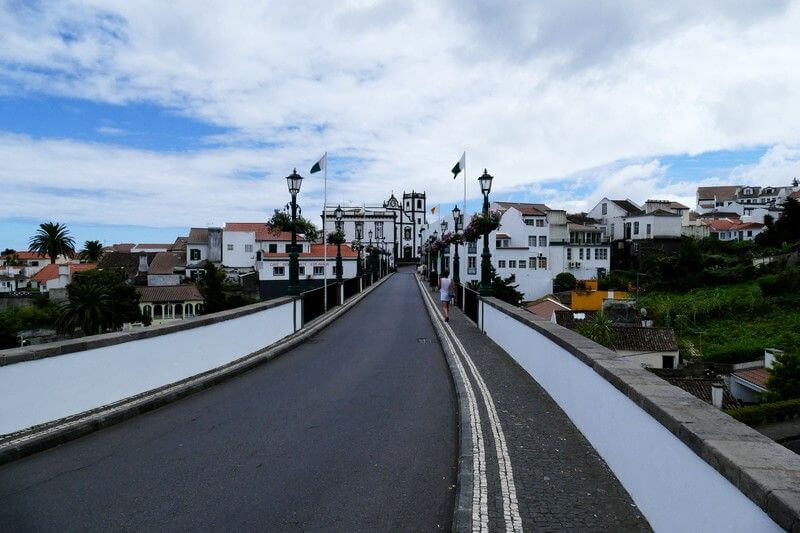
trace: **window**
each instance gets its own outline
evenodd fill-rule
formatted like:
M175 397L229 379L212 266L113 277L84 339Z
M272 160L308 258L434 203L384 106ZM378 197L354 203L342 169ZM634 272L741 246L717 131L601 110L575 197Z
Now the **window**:
M528 246L531 247L535 247L536 245L536 236L529 236L528 239Z
M232 244L227 244L227 251L233 251L234 249L234 245Z
M201 251L198 249L190 249L190 260L195 261L200 260L201 256Z
M601 206L601 209L602 215L607 215L607 203L603 203Z
M615 225L613 223L610 226L610 235L613 240Z
M582 260L584 259L584 252L583 248L579 248L579 259Z
M407 240L411 240L411 228L404 228L404 239Z
M634 235L638 235L639 233L639 222L634 222L633 225L633 233Z
M269 253L277 253L277 244L270 244L269 243L268 248Z
M335 263L333 266L332 264L332 273L334 276L337 275L337 271Z
M285 275L285 267L281 266L274 266L273 269L273 276L276 277L281 277Z
M468 264L467 273L470 274L476 274L476 257L474 256L469 256L468 259Z
M422 201L418 199L416 205L417 209L421 209L422 207Z
M539 236L538 239L538 243L539 247L546 247L547 245L547 237L545 236Z
M253 245L251 244L246 244L244 247L245 252L252 252L253 250Z
M468 245L468 253L471 254L476 254L477 252L477 242L469 242Z
M540 256L538 259L539 261L539 265L538 265L540 269L547 269L547 258L545 257Z
M601 249L597 248L595 250L594 259L597 260L601 258Z
M503 239L505 238L501 239L497 239L496 242L496 247L499 248L508 248L509 246L509 239Z
M364 223L363 221L356 221L355 224L355 233L356 239L361 240L363 239L363 235ZM407 231L410 232L410 228L408 228ZM411 237L405 237L408 239Z
M506 266L506 261L504 260L499 260L498 263L498 268L505 268Z
M379 239L384 237L384 223L381 221L377 222L375 222L375 224L376 238Z
M324 266L314 266L313 269L313 275L324 275Z
M516 260L509 260L508 265L509 268L516 268Z
M299 266L299 276L304 276L305 274L305 267L303 266Z
M647 224L646 227L646 235L649 236L651 235L651 224Z
M567 260L570 261L572 260L572 250L571 248L567 248L566 253Z
M419 217L417 217L417 224L421 224L422 222L421 218Z
M528 264L529 268L534 269L536 269L536 258L534 257L530 257L529 260Z
M589 260L591 259L591 249L586 248L586 259Z
M525 260L520 260L519 263L519 267L520 269L524 269L526 268L526 264Z
M670 369L674 367L674 356L662 356L662 368L668 368Z
M285 244L285 251L286 253L290 253L291 251L291 244L289 243L287 244Z
M527 218L523 220L526 225L533 226L534 224L534 220L529 218Z
M545 223L545 220L540 218L536 220L536 227L544 227Z
M39 266L39 261L31 261L30 264L32 266Z
M753 234L752 230L748 230L747 233L747 237L752 237L752 232Z

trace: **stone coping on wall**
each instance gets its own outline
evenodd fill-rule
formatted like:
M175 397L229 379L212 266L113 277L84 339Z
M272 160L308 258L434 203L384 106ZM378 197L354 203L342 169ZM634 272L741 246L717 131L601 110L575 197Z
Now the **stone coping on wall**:
M233 319L284 305L292 301L293 297L282 297L267 301L209 314L198 316L160 325L125 331L108 333L10 349L0 350L0 366L52 357L87 350L115 345L127 342L155 337L192 329Z
M674 386L637 364L571 330L540 318L525 310L513 306L495 298L483 298L484 303L538 332L582 361L656 420L766 512L778 525L791 531L800 531L800 456L678 387Z

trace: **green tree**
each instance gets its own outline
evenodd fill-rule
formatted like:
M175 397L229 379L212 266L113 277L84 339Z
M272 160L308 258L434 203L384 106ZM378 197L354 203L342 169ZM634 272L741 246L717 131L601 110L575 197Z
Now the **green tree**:
M571 291L575 289L577 285L577 281L574 275L568 272L562 272L557 275L554 280L553 285L553 292L558 292Z
M54 264L59 255L64 255L70 257L74 256L75 252L75 242L66 226L60 223L49 222L40 224L39 228L34 236L30 238L29 251L36 253L44 254L49 256L51 264Z
M275 210L273 215L267 223L275 232L284 231L291 231L292 227L291 215L285 211ZM297 234L304 234L308 241L316 241L319 236L319 232L314 224L299 214L296 219Z
M614 350L614 333L612 321L606 314L600 311L592 318L585 320L583 324L578 328L578 332L582 335L610 349Z
M518 285L515 282L515 277L513 274L507 278L503 278L497 274L493 265L490 272L491 286L493 292L493 296L512 305L517 306L523 301L524 294L517 290ZM468 283L468 287L473 290L478 291L480 287L480 281L472 281Z
M787 198L784 203L782 212L779 218L775 220L767 214L764 219L765 229L762 233L757 236L755 240L758 245L764 247L779 247L784 243L794 243L800 241L800 202L793 198Z
M16 254L16 250L9 248L5 248L0 255L1 256L5 257L6 256L14 255Z
M770 376L767 381L766 385L769 392L767 396L772 401L788 400L800 398L800 352L792 350L776 355L772 369L770 369Z
M124 272L113 270L90 270L74 274L73 280L67 287L68 300L64 304L56 324L58 332L73 334L78 328L85 336L120 329L125 322L149 322L148 318L142 315L139 306L139 296L134 287L126 283Z
M198 287L204 298L203 313L205 314L217 312L227 309L227 304L223 288L225 280L225 274L211 262L207 261L205 265L205 272L202 280L198 283Z
M98 262L103 253L103 247L101 242L97 240L89 240L84 243L84 246L80 253L80 258L87 262L94 263Z

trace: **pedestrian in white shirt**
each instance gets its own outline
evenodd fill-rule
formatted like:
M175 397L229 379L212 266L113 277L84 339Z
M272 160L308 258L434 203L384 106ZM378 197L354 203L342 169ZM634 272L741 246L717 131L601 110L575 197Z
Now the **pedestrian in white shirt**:
M444 271L441 278L439 279L438 288L440 292L440 300L442 304L443 312L445 318L445 322L449 322L449 312L450 302L452 298L452 283L449 277L449 271Z

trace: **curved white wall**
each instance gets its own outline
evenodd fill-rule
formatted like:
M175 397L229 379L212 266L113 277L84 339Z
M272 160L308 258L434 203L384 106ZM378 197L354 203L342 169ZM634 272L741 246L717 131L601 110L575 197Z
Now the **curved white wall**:
M293 303L289 301L281 305L221 322L144 339L0 367L0 435L9 433L115 402L207 371L269 346L294 331Z

